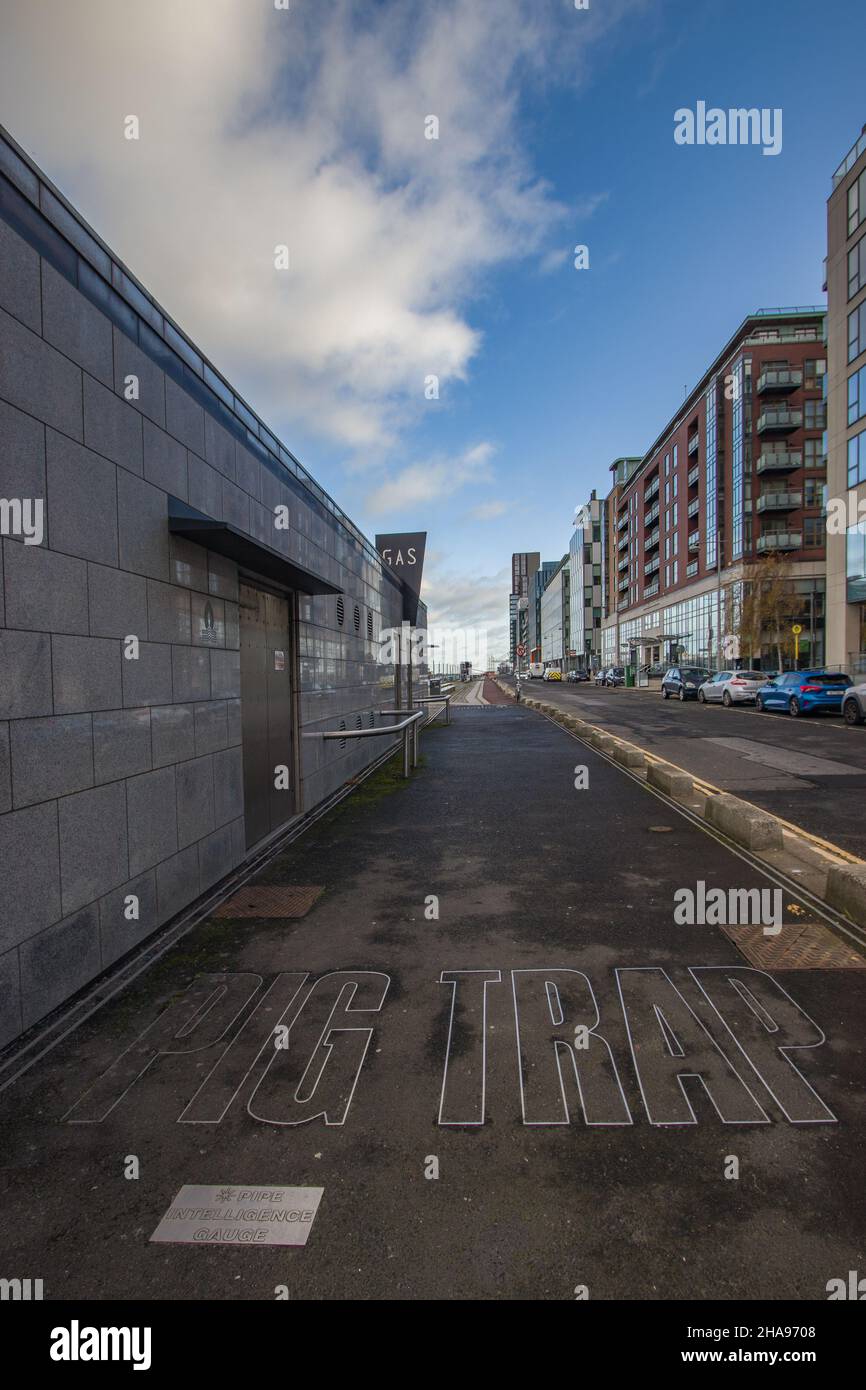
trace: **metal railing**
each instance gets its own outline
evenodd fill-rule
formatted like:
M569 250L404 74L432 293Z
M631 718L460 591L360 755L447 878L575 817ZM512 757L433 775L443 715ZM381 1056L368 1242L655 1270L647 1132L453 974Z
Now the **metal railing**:
M410 775L410 729L413 729L412 744L414 750L411 765L417 767L418 752L417 721L424 717L425 711L421 709L412 712L398 724L388 725L366 729L344 730L310 731L303 734L304 738L319 738L326 740L373 737L383 737L397 733L402 733L403 776L408 779ZM383 714L404 713L404 711L381 710L376 712Z

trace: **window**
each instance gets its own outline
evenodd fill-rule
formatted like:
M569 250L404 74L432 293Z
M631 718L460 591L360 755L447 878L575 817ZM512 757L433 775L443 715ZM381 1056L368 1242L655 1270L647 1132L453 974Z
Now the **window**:
M823 506L826 486L820 479L806 478L804 482L804 503L805 507ZM866 454L863 461L866 462ZM849 487L852 485L849 479Z
M670 560L670 537L667 537L665 541L665 556L666 560Z
M666 564L665 569L665 586L668 587L670 586L670 566Z
M826 465L824 440L806 439L804 443L804 468L824 469Z
M848 440L848 465L847 484L849 488L855 486L861 482L866 481L866 431L862 431Z
M848 603L866 602L866 522L862 521L847 529L846 536L847 598Z
M822 430L826 424L825 413L825 404L823 400L807 399L804 403L804 429Z
M673 566L673 583L675 586L678 582L678 561L674 561Z
M664 461L664 471L666 477L669 474L670 470L670 455L666 453Z
M866 412L866 366L848 378L848 406L847 423L851 425L861 418Z
M864 170L848 189L848 218L847 235L851 236L866 217L866 170Z
M678 503L674 503L673 510L673 526L675 529L678 525Z
M808 548L813 548L823 546L825 541L825 522L822 516L817 517L809 516L804 519L804 545Z
M673 536L673 553L675 557L678 553L678 532L675 532Z
M665 482L665 502L667 505L670 501L670 482L669 480Z
M677 497L678 489L678 474L675 474L673 480L673 495L675 499Z
M803 385L805 389L820 389L822 385L822 379L826 373L826 360L820 359L807 359L804 363Z
M675 472L678 465L678 446L676 443L673 447L673 468Z
M848 299L852 298L866 283L866 235L848 252Z
M865 301L850 313L848 317L848 363L852 362L861 352L866 351L866 301Z

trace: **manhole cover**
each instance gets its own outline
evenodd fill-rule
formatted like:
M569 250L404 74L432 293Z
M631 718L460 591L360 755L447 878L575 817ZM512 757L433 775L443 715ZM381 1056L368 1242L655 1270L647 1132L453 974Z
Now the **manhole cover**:
M780 934L774 937L764 936L762 926L725 926L721 928L751 964L759 968L796 970L807 969L866 969L866 959L820 923L783 922Z
M240 890L214 910L213 916L220 918L301 918L309 911L324 890L324 886L252 885Z

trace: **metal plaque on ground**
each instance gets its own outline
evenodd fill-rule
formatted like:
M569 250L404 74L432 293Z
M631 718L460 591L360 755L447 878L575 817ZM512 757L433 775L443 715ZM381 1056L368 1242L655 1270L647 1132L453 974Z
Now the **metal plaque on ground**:
M251 1245L305 1245L324 1189L320 1187L257 1187L184 1185L163 1217L150 1239L157 1242L188 1243L217 1243Z

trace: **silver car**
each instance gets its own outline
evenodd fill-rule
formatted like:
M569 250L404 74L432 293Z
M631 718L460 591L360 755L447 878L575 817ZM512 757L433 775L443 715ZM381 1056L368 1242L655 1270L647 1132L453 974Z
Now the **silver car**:
M845 692L842 705L842 715L846 724L850 726L863 724L866 713L866 682L861 682L851 687Z
M769 682L767 674L756 671L722 671L712 676L699 687L698 700L702 703L719 702L728 707L736 703L754 702L758 690Z

